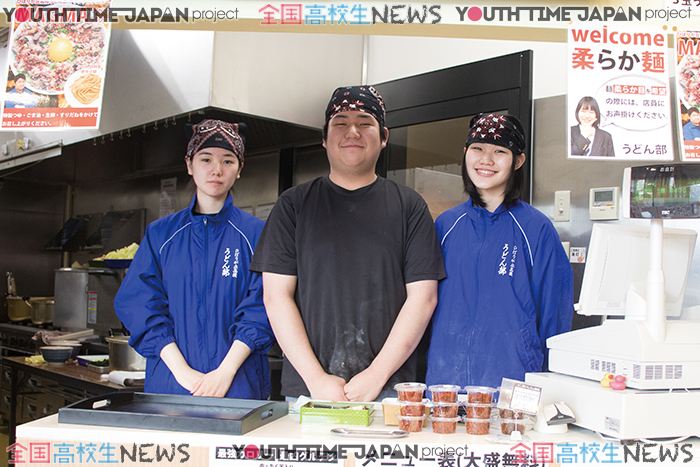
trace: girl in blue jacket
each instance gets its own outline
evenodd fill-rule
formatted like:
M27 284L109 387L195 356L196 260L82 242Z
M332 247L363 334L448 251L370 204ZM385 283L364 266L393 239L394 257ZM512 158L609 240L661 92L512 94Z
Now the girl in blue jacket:
M188 394L198 396L267 399L271 390L267 352L274 339L263 304L261 275L248 272L252 256L264 222L234 207L229 191L240 174L244 160L244 124L232 124L216 120L206 120L186 128L190 134L186 158L187 169L196 187L196 194L188 208L160 219L149 225L114 302L116 313L131 333L130 345L147 359L145 391L155 393Z
M518 198L523 182L522 166L525 160L525 134L519 119L509 115L481 114L471 120L462 169L463 182L470 200L441 214L435 222L443 253L447 277L439 285L439 300L433 319L426 380L428 384L448 384L498 387L503 377L523 381L526 372L547 371L546 338L570 330L573 311L573 272L556 231L547 217Z

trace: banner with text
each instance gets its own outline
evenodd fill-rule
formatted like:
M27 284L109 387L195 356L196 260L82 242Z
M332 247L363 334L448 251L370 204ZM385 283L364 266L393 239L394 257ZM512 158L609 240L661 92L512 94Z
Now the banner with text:
M568 30L568 122L569 158L578 158L608 160L673 160L673 149L669 79L667 52L667 34L659 27L622 27L612 24L593 26L582 24L573 24Z
M109 0L91 1L79 0L70 3L63 1L36 0L31 2L18 2L14 12L8 50L7 84L3 99L1 125L3 129L30 129L34 131L71 128L89 129L99 127L110 31L110 24L104 21L109 11Z
M676 92L679 101L678 110L682 156L682 161L700 161L700 31L677 31L675 35L676 53Z

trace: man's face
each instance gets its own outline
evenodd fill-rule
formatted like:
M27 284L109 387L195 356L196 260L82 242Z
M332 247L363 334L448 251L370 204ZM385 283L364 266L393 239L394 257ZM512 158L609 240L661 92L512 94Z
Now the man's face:
M26 82L26 80L21 78L16 80L15 81L15 88L17 91L18 92L22 92L25 86Z
M690 114L690 120L694 125L699 126L700 124L700 112L694 112Z
M329 122L327 136L323 144L326 149L332 171L348 174L361 174L374 173L377 160L381 151L386 145L386 140L380 138L381 132L387 130L380 127L378 121L370 114L358 111L346 111L335 115Z

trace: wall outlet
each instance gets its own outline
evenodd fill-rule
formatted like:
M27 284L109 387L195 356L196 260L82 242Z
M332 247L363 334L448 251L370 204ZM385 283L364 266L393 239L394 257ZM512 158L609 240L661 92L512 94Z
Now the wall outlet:
M570 218L570 202L571 192L567 190L565 191L556 191L554 198L554 222L569 222Z

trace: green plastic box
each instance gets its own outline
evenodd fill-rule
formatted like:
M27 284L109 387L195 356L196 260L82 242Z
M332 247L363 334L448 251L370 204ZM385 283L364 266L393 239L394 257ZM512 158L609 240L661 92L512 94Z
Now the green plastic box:
M374 405L370 403L366 404L361 403L319 402L311 401L301 407L300 411L301 423L314 424L355 425L368 426L371 422L371 418L374 411Z

